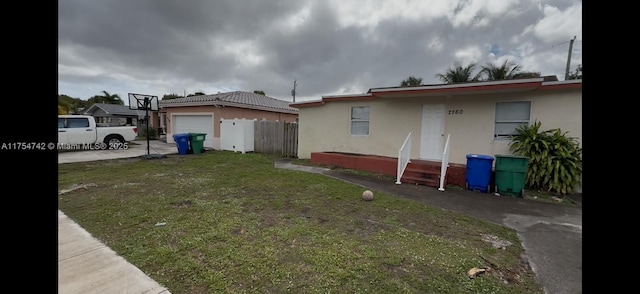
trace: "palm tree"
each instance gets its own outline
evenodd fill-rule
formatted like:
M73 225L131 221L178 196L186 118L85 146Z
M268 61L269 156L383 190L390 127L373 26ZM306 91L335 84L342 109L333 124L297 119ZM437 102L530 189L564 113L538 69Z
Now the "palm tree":
M402 87L420 86L422 83L422 78L417 78L413 76L409 76L409 77L401 82L400 85Z
M461 66L460 62L456 61L453 67L449 68L444 74L436 74L436 77L440 79L443 82L447 84L462 83L480 81L480 73L473 74L477 63L471 63L466 66Z
M520 72L521 66L510 61L510 60L506 60L500 65L489 63L487 65L482 67L480 73L486 75L486 79L484 79L488 81L503 80L507 80L516 78L516 75Z
M122 100L118 94L111 94L106 91L104 91L100 92L104 95L100 96L103 103L110 104L124 105L124 101Z

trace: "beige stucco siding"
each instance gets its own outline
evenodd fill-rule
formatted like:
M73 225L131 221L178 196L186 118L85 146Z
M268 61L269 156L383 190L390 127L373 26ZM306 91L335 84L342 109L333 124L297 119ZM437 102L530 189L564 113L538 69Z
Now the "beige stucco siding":
M398 105L377 101L365 101L361 102L341 102L329 103L321 107L301 108L300 113L299 138L298 142L299 146L298 152L298 158L309 158L311 152L330 151L389 156L397 157L397 151L401 146L408 133L416 130L416 126L419 125L419 116L406 115L407 112L415 112L408 104ZM351 135L351 108L359 106L370 106L370 135ZM404 125L403 130L396 129L389 123L394 121L400 125ZM403 116L397 116L396 113L405 113Z
M567 136L572 137L576 137L582 147L582 99L581 92L573 91L563 91L565 92L552 93L540 92L532 107L532 119L536 119L541 122L541 126L544 130L558 128L563 132L568 132Z
M560 128L564 131L569 131L569 135L581 138L582 132L581 90L559 92L541 91L444 97L390 98L382 98L375 100L353 101L328 101L325 105L314 107L301 107L299 115L300 119L298 158L310 158L311 152L344 152L397 157L399 149L409 133L412 132L411 159L419 159L421 140L422 108L424 104L440 104L445 106L443 144L450 133L450 149L449 162L465 164L467 154L483 154L493 156L497 154L509 154L509 140L494 140L495 110L496 102L521 101L531 101L531 123L536 119L542 122L542 129ZM370 134L366 136L350 136L350 110L356 106L370 106Z

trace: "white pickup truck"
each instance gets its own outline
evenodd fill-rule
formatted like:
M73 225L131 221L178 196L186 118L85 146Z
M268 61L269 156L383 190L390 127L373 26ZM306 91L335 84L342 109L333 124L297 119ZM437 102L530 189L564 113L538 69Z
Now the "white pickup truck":
M126 142L135 140L137 136L137 127L131 126L102 127L97 125L94 117L86 115L58 115L58 149L72 149L76 150L83 149L126 149Z

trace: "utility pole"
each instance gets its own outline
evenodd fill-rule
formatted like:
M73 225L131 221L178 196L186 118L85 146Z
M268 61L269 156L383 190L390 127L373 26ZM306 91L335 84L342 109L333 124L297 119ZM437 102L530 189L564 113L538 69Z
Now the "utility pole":
M574 38L570 40L569 50L568 53L568 57L566 67L565 76L564 81L568 80L569 76L571 59L571 56L573 44L576 38L576 36L574 36Z
M295 100L296 90L297 80L294 80L293 89L292 88L291 93L293 97L293 101L295 104Z

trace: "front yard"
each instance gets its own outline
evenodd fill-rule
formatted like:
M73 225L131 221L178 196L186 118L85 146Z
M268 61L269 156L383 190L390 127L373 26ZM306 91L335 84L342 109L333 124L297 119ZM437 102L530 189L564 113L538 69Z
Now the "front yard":
M274 157L266 155L216 151L192 156L171 155L158 160L130 159L64 164L59 164L59 209L108 246L174 293L524 293L543 293L542 288L535 283L533 272L521 257L524 251L515 232L511 229L374 191L375 199L368 202L361 199L363 188L321 175L274 168ZM485 271L472 279L467 275L473 268Z

